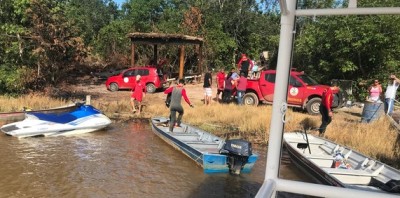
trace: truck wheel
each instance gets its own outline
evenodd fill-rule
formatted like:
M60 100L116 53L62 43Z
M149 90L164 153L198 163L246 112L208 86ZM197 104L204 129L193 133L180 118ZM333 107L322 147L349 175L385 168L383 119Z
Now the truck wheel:
M146 91L149 93L154 93L156 90L156 88L154 84L152 83L150 83L146 85Z
M243 97L243 103L246 105L252 105L257 106L259 104L259 100L256 94L254 93L253 93L249 92L251 93L246 93Z
M115 92L113 91L118 91L119 89L118 84L116 83L111 83L110 86L110 91Z
M307 102L306 109L309 114L314 115L318 115L319 113L319 109L321 101L321 98L313 98L311 99Z

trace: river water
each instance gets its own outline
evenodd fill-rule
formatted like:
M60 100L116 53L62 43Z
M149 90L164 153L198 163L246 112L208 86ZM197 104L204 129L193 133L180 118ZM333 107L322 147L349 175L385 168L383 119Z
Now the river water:
M148 122L133 121L124 123L114 123L105 130L76 136L62 137L41 137L20 139L0 134L0 158L2 162L0 168L0 197L98 197L197 197L201 198L218 197L254 197L261 186L265 176L266 148L255 145L254 152L257 152L260 156L251 173L238 176L226 174L218 174L208 175L203 173L201 167L197 165L190 159L167 144L153 133ZM282 178L296 180L307 180L306 176L297 170L284 155L280 173ZM280 197L293 197L293 195L280 194Z

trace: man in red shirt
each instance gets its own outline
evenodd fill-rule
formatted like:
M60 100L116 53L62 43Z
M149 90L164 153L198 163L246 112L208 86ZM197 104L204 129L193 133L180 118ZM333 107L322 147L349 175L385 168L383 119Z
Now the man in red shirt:
M142 105L141 105L143 97L145 96L146 88L145 84L142 82L141 81L141 77L142 76L138 75L136 77L136 83L134 87L132 88L131 95L131 104L133 113L137 112L136 111L135 102L139 103L138 104L138 112L140 115L141 111Z
M336 88L335 87L331 87L327 89L326 89L322 95L322 100L320 106L320 112L322 116L322 122L320 127L319 128L319 136L323 137L326 129L329 124L331 123L333 115L331 105L332 107L333 101L333 94L332 90Z
M216 97L217 103L220 99L220 94L223 93L224 87L225 75L224 70L222 67L219 72L218 72L216 76L217 88L217 93Z

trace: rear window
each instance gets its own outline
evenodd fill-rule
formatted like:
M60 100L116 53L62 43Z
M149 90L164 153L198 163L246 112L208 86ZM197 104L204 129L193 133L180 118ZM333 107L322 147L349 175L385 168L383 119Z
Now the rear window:
M125 72L124 71L123 77L128 77L135 76L135 71L137 70L129 70Z
M145 76L149 76L149 70L147 69L134 69L126 71L123 75L125 77L130 77L138 75Z
M147 69L139 69L138 74L142 76L149 76L149 70Z
M276 74L266 74L265 76L265 80L268 82L273 83L275 83L275 78Z
M309 76L304 74L296 76L301 79L305 84L306 82L306 85L311 86L318 85L319 83L315 80Z
M297 86L302 84L292 76L290 76L289 80L289 84L292 86Z

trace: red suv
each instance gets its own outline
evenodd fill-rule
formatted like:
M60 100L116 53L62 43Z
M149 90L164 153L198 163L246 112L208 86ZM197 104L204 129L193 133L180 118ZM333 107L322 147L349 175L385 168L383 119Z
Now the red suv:
M314 115L319 115L319 107L321 102L322 94L329 86L325 85L321 85L314 80L303 72L291 71L289 80L288 89L288 95L287 102L289 106L298 107L307 110L308 113ZM246 92L243 98L244 104L251 105L258 105L259 102L268 103L272 103L274 95L276 72L276 70L267 70L260 73L260 78L256 79L249 79L247 82ZM345 100L344 96L340 90L336 89L332 92L334 93L334 98L333 107L341 107Z
M127 69L123 71L118 75L109 77L106 82L106 86L108 90L113 91L117 91L123 89L132 89L135 85L136 81L136 76L139 75L141 76L141 81L146 84L146 88L148 93L154 93L157 89L162 88L167 85L163 75L162 70L158 69L153 66L145 66L143 67L136 67Z

